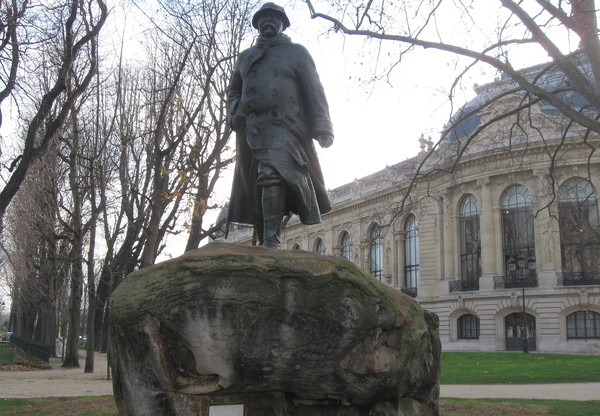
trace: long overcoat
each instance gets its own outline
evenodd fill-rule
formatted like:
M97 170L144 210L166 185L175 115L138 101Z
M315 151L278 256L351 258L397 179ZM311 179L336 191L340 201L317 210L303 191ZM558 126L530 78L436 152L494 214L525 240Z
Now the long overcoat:
M291 42L288 36L280 35L271 40L259 39L254 46L242 52L237 60L230 84L227 105L232 127L236 133L236 164L227 221L257 225L262 224L261 201L261 191L257 183L259 161L273 169L282 177L288 193L287 211L298 214L304 224L313 224L321 222L320 214L331 211L331 205L325 186L313 139L321 134L334 136L327 101L312 58L303 46Z

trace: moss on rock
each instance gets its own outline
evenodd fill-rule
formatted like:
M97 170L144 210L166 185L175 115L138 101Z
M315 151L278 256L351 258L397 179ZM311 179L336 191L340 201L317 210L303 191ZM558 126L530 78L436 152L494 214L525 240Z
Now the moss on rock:
M395 403L398 410L403 397L415 400L432 412L423 414L436 414L440 355L435 315L424 312L414 300L375 280L342 257L324 256L302 251L288 251L221 243L213 243L175 259L143 269L128 276L115 291L111 300L111 362L115 375L115 395L120 408L131 409L143 402L156 402L156 387L165 390L159 404L174 409L173 395L190 394L258 394L276 391L284 395L349 408Z

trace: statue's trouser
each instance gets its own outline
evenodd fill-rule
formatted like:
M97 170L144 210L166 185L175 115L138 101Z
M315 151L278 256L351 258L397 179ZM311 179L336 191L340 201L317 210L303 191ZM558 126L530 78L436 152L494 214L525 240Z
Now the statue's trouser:
M263 223L255 228L259 234L260 245L277 248L279 247L280 239L281 226L285 212L286 205L287 191L283 179L277 170L273 167L261 161L258 165L258 173L257 184L261 189L261 204Z
M286 187L281 185L262 186L263 233L263 240L262 245L265 246L278 248L280 241L280 231L285 211L286 201Z

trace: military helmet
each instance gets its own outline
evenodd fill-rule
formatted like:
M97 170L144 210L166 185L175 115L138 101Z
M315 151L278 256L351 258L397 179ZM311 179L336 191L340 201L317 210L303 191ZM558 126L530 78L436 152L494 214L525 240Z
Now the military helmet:
M265 2L262 6L254 15L252 21L252 26L258 30L258 19L266 12L274 12L278 14L282 21L284 26L283 27L284 30L290 26L290 22L285 12L284 8L274 3L270 2Z

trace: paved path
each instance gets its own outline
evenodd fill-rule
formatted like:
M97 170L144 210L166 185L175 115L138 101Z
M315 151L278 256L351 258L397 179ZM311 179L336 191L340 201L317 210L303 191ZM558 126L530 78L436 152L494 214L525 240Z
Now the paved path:
M0 372L0 398L62 397L112 395L112 382L107 379L107 371L106 354L95 353L95 372L90 374L83 373L84 359L80 359L81 368L73 369L62 369L59 364L54 364L52 369L46 370ZM470 398L521 398L544 399L573 400L600 400L600 383L574 383L570 384L512 385L441 385L441 397Z
M600 383L570 383L566 384L541 384L519 385L441 385L440 397L466 398L512 398L535 399L578 400L586 401L591 400L600 400Z
M112 381L107 379L107 365L106 354L95 353L95 373L84 373L85 360L80 358L80 368L68 369L61 368L59 363L52 365L52 369L28 371L0 371L0 398L60 397L112 395Z

